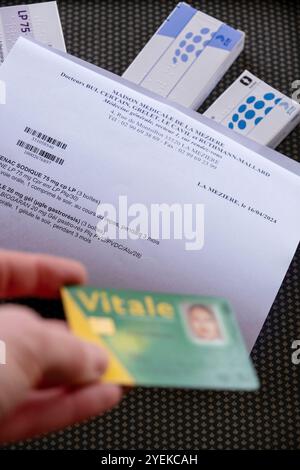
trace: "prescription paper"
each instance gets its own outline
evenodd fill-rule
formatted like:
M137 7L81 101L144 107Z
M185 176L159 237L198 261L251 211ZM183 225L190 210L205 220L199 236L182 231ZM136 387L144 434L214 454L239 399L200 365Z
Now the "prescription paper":
M2 247L70 256L83 262L87 267L91 284L104 287L211 296L225 298L233 307L249 350L253 347L298 245L300 228L299 213L299 164L270 149L261 146L192 111L181 107L94 66L20 37L0 69L0 79L8 84L6 105L0 105L0 242ZM128 208L137 203L150 209L153 204L204 204L204 238L197 249L187 249L187 239L152 239L141 233L136 240L124 237L129 226L119 226L117 239L98 237L96 231L99 220L96 216L97 207L107 203L119 208L120 196L126 196Z

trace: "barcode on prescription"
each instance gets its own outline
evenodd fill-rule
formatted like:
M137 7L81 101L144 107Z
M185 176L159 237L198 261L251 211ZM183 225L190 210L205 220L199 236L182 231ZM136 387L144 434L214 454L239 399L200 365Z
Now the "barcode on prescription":
M58 157L44 150L23 141L22 140L18 140L17 145L27 151L56 163L60 165L63 165L64 161L64 159Z
M43 133L26 126L24 130L24 132L29 134L36 138L41 140L45 142L58 147L64 150L67 148L67 144L61 141L51 137Z

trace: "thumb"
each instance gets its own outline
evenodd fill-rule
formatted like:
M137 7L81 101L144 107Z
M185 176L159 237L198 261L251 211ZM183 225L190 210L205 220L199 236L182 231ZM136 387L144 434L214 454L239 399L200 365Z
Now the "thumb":
M0 367L0 417L24 400L31 389L44 385L80 385L91 382L96 381L105 370L108 364L108 359L105 351L94 345L81 341L74 336L65 328L50 320L44 320L38 317L34 312L27 308L13 305L9 305L0 308L0 339L5 342L7 353L7 364Z

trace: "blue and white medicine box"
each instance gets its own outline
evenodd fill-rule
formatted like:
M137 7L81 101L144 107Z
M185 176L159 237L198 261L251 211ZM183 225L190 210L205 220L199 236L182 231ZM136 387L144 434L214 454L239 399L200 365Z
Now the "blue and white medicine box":
M171 100L190 108L196 109L200 106L236 59L243 49L245 34L200 11L181 1L142 50L123 75L123 77L139 85Z
M246 70L240 76L209 108L204 115L243 135L247 136L253 140L264 145L274 148L287 136L300 121L300 104L284 95Z

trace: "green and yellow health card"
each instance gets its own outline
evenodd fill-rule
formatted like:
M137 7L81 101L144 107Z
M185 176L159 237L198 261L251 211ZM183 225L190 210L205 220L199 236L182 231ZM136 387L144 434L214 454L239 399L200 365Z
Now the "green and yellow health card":
M72 330L77 336L95 343L107 349L110 357L109 368L101 380L106 382L129 385L164 387L245 390L255 390L260 385L244 344L232 310L225 300L208 297L166 294L126 290L101 289L89 287L67 287L62 289L62 298L67 318Z

